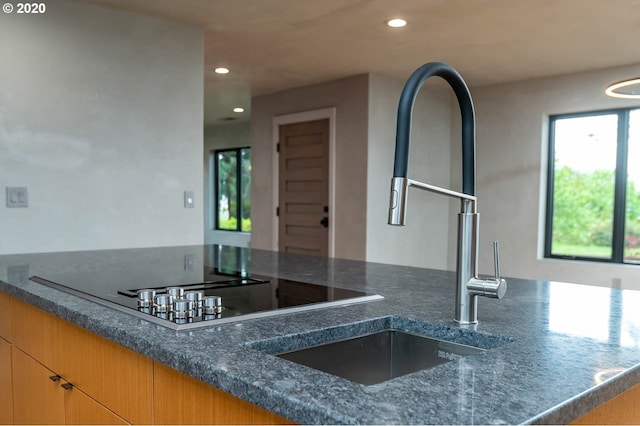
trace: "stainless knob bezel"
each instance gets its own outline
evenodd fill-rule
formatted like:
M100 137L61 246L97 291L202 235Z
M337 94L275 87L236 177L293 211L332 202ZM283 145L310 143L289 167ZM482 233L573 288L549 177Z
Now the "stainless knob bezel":
M222 312L222 298L219 296L205 296L202 302L203 306L202 311L203 309L203 314L208 315L213 315L218 314Z
M174 300L173 305L174 318L179 319L183 319L192 318L194 315L193 303L192 301L181 299L183 300Z
M154 308L157 313L168 313L172 311L173 307L173 303L174 297L168 294L161 294L155 296L154 301Z
M167 287L166 289L166 293L174 298L178 300L183 298L184 296L184 288L180 287Z
M204 296L204 292L200 291L189 291L184 293L184 299L192 302L193 304L193 308L197 310L202 308L202 303Z
M155 295L156 297L156 291L152 289L141 289L137 291L137 302L139 308L149 308L153 306Z

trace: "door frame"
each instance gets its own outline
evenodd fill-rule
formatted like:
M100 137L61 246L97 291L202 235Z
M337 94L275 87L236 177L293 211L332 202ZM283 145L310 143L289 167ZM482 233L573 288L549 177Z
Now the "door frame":
M279 205L279 161L277 147L279 140L279 126L289 124L319 120L325 119L329 119L329 156L328 160L329 188L329 204L328 251L328 257L335 257L335 228L334 224L335 212L335 146L336 142L335 131L336 107L330 107L321 109L313 110L290 114L274 116L272 120L272 167L273 173L272 178L274 215L273 224L273 250L278 251L278 241L279 217L275 213L275 207Z

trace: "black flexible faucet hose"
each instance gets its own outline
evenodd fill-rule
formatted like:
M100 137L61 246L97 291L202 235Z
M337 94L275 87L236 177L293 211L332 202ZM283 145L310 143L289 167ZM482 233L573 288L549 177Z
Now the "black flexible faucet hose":
M459 104L461 115L462 139L462 192L468 195L475 196L475 112L470 92L464 80L456 70L447 64L439 62L430 62L419 67L408 79L401 94L398 109L394 169L393 177L407 177L411 124L414 104L418 92L427 78L437 76L447 81L455 93Z

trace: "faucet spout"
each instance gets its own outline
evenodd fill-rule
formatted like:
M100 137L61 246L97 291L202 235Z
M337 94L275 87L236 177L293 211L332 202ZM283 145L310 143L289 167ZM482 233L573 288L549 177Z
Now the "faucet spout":
M464 194L475 196L475 112L470 92L464 80L456 70L447 64L439 62L433 62L420 66L408 79L401 94L398 108L395 155L393 177L407 177L412 116L415 100L420 89L426 80L434 75L445 79L453 90L458 100L462 119L462 190Z
M469 89L460 74L449 65L438 62L422 65L410 76L401 94L398 111L394 169L390 194L388 223L392 225L405 225L407 208L408 190L412 187L460 199L461 205L458 222L458 239L456 271L456 298L455 321L465 325L477 323L477 297L503 298L508 283L498 275L498 244L494 242L494 251L496 270L495 277L484 279L477 277L479 215L477 211L477 199L475 195L475 112ZM446 80L455 92L460 107L462 132L462 192L457 192L407 178L412 113L416 97L425 80L432 76L439 76Z

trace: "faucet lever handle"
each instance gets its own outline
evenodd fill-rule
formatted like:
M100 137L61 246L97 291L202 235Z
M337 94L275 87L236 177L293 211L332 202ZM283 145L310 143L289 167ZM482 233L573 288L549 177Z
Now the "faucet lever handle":
M499 244L498 240L493 241L494 259L494 264L495 278L496 280L500 280L499 259Z
M482 296L493 298L501 299L504 295L507 289L507 283L505 279L500 278L499 263L499 250L498 241L493 241L494 255L494 263L495 277L484 279L476 277L470 279L466 285L468 290L471 295Z

